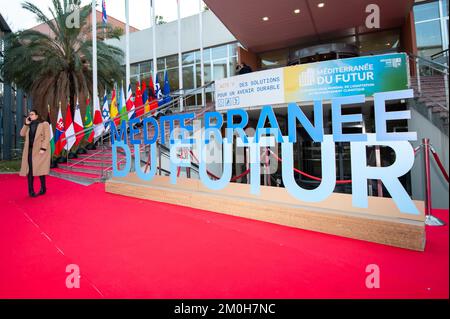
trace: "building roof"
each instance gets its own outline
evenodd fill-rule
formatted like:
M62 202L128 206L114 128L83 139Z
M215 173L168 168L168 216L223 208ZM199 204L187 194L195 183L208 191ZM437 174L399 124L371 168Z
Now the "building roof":
M207 5L238 40L245 47L256 53L314 42L324 42L334 38L341 37L399 27L403 26L415 0L403 0L399 1L385 0L335 0L285 0L281 1L265 0L252 1L230 0L203 0ZM370 13L366 13L367 5L377 3L380 9L380 29L366 29L365 20ZM297 9L301 10L297 15L293 12ZM318 3L324 3L323 7L319 7ZM263 17L268 17L268 21L263 21Z
M0 30L3 32L7 33L11 32L11 30L7 23L1 14L0 15Z

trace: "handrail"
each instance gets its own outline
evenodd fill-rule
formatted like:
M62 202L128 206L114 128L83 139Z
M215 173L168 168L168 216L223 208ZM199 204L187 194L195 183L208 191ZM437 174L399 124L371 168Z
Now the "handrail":
M449 49L444 49L446 50L443 50L430 56L431 60L433 60L436 56L445 55L447 53L448 55Z
M437 71L446 75L448 75L449 66L439 63L411 53L408 53L408 57L416 63L417 63L417 60L421 60L429 64L431 64L427 66ZM440 69L434 66L437 66L444 69L445 70Z

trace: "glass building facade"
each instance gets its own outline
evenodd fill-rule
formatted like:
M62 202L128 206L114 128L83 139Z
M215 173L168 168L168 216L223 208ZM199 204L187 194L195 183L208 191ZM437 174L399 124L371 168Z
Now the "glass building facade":
M417 44L419 55L427 58L431 58L438 53L448 49L449 41L448 29L449 25L448 4L448 0L443 0L425 1L416 1L414 8L414 14Z
M237 63L237 42L203 49L204 71L204 79L205 83L235 75L235 71ZM182 53L182 66L183 88L186 92L201 87L201 79L200 50ZM179 72L178 55L174 54L166 57L158 57L157 62L158 78L161 84L164 80L164 73L167 71L171 92L175 92L179 90ZM131 79L131 83L135 83L138 81L148 81L153 71L153 60L148 60L130 65ZM199 94L187 101L187 105L202 105L201 94ZM206 102L212 101L212 93L207 91L206 98Z

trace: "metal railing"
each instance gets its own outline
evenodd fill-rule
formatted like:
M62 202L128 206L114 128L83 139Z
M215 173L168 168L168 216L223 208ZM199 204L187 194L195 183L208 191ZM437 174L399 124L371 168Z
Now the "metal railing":
M434 60L424 58L410 53L408 56L410 60L414 63L416 76L415 75L417 99L412 103L409 104L427 118L444 133L448 135L449 102L449 83L448 79L449 73L449 66L446 64L440 63ZM426 93L424 88L426 79L429 82L431 77L435 77L437 81L442 81L443 85L442 99L439 99L435 96L431 96ZM420 104L417 100L421 100L426 106ZM444 51L439 54L445 54ZM445 99L445 103L441 101Z

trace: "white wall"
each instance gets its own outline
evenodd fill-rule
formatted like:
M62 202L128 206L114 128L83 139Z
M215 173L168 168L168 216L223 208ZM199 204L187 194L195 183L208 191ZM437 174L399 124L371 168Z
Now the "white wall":
M203 47L210 47L236 41L234 37L210 10L203 11ZM172 22L156 26L156 53L158 57L162 57L178 53L177 30L177 20ZM152 48L152 29L148 28L137 32L130 33L130 63L134 63L143 61L153 59ZM199 39L199 15L195 15L181 19L181 36L182 52L198 50L200 46ZM114 39L106 40L107 43L120 47L125 52L125 35L118 40Z
M449 171L449 138L445 135L427 119L418 112L414 108L410 108L411 112L411 119L408 124L410 131L416 131L418 136L418 141L412 143L415 147L421 144L423 138L429 138L431 143L436 151L439 155L447 172ZM432 204L433 208L449 208L449 185L443 177L432 155L430 154L431 187L432 189ZM412 189L413 199L424 200L425 190L423 148L416 157L414 165L411 171Z

